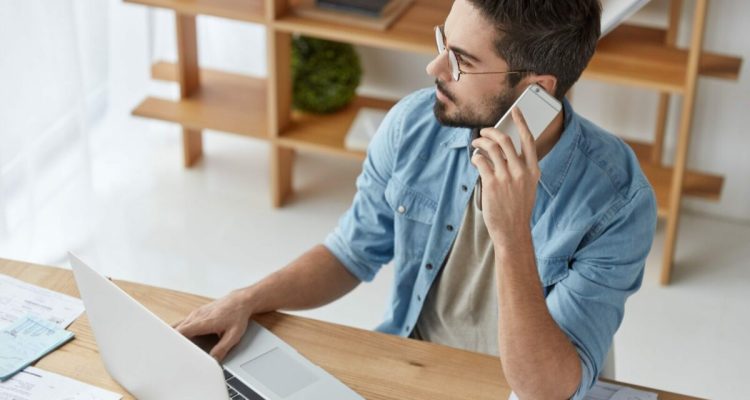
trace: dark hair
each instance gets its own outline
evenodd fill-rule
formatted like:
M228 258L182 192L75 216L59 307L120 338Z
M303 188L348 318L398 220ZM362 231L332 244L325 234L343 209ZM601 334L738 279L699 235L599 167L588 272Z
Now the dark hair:
M557 77L556 97L561 99L578 79L593 55L600 33L601 3L597 0L467 0L474 6L496 27L499 36L495 44L497 54L506 61L510 70L523 70L538 74L548 74ZM517 85L523 76L516 74L509 74L507 78L512 86Z

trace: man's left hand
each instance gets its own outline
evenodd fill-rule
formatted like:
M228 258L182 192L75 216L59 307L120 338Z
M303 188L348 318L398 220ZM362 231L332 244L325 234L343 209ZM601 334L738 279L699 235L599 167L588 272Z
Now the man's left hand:
M480 136L472 142L474 147L482 149L486 155L475 154L471 160L478 170L482 181L482 208L484 221L495 246L496 252L515 247L517 240L530 240L529 224L535 201L537 185L541 174L538 162L534 139L522 114L517 107L512 110L513 119L521 134L522 151L520 155L516 153L513 143L509 136L494 128L481 129Z

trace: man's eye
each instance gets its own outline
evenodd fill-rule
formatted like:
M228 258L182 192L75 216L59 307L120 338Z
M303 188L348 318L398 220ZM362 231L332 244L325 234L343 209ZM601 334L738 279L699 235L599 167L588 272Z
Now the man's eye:
M462 57L459 55L456 56L456 57L459 64L463 66L470 67L471 65L471 63L467 61Z

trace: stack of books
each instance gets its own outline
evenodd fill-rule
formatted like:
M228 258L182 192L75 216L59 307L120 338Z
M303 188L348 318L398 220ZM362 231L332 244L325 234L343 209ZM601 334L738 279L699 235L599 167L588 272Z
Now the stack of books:
M316 0L317 6L323 9L329 9L337 11L350 12L356 13L372 17L379 17L385 13L386 6L395 4L395 2L391 0Z
M402 15L406 12L414 0L298 0L292 3L292 12L299 16L328 22L380 30L386 30Z

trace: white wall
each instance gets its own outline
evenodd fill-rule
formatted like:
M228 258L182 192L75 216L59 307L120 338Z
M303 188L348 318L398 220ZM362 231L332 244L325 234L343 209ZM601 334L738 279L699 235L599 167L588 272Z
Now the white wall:
M711 202L691 198L684 203L687 209L728 218L750 221L750 183L746 176L750 171L750 157L746 156L745 148L750 147L750 136L746 135L744 128L750 125L750 70L746 59L738 83L710 78L700 78L688 168L724 175L726 180L721 202ZM610 85L592 81L582 81L577 84L573 104L578 112L614 133L624 137L650 139L655 125L657 94L651 91ZM199 20L200 60L205 65L258 75L266 75L264 30L256 25L233 22L202 16ZM432 81L423 71L431 56L359 47L365 73L359 93L397 98L419 88L432 85ZM746 56L750 55L750 42L746 41L746 16L750 14L750 2L736 0L710 1L705 48L715 52ZM173 19L168 11L152 11L154 32L151 52L154 59L174 59ZM633 18L638 22L654 25L666 24L666 1L655 0ZM665 154L667 160L672 161L674 150L674 135L677 125L680 102L679 96L672 103ZM687 43L693 1L686 1L680 37L681 44Z

